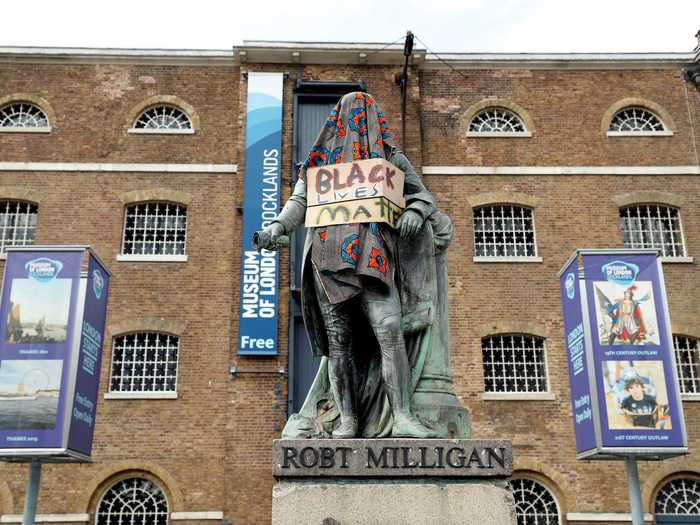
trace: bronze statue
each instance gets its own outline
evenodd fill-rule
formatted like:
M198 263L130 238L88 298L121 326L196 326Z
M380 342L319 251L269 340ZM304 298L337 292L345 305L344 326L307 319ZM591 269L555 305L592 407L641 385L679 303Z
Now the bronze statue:
M300 171L293 193L276 220L266 229L256 235L258 249L275 249L283 236L291 234L304 221L306 209L306 170L311 167L371 158L385 158L405 173L404 192L406 206L394 229L383 223L345 224L308 228L304 250L302 276L302 308L308 336L314 353L323 356L319 370L301 411L290 418L283 432L285 438L331 437L336 438L371 437L469 437L468 415L453 395L447 343L447 288L444 252L452 237L452 224L448 217L437 210L434 200L406 157L396 146L387 123L375 99L367 93L355 92L344 96L330 114Z

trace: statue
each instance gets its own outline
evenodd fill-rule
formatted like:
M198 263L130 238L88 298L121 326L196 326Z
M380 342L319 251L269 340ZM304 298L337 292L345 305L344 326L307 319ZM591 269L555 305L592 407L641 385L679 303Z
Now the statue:
M275 221L255 236L258 249L275 249L282 238L292 233L304 221L306 209L306 170L311 167L371 158L384 158L405 173L404 194L406 206L394 229L384 223L348 224L308 228L302 265L302 308L307 332L314 354L323 356L317 375L300 412L291 416L283 432L285 438L469 437L469 415L453 394L447 339L447 288L445 252L453 233L451 220L438 210L434 200L406 157L396 146L386 120L374 98L366 93L356 92L345 95L330 114L301 169L292 195Z

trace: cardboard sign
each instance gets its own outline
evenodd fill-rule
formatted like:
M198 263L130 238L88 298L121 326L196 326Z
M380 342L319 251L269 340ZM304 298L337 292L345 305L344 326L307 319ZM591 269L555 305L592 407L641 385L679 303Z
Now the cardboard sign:
M369 159L352 162L311 168L307 171L307 210L305 223L307 227L314 227L338 224L378 222L384 222L394 227L405 205L403 190L405 176L403 172L384 159Z

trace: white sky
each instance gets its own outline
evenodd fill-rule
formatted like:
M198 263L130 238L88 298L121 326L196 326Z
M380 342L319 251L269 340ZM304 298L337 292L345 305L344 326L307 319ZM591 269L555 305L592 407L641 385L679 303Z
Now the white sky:
M691 52L696 44L695 34L700 28L700 0L388 0L381 2L369 0L237 0L121 0L114 2L95 0L36 0L30 3L8 0L3 5L3 23L0 32L0 45L207 49L227 49L245 39L380 42L391 42L400 38L410 29L435 52Z

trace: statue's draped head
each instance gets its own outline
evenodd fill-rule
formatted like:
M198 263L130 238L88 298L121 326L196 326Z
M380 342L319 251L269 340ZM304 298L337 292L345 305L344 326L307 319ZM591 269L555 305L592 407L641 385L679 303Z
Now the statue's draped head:
M322 127L317 138L301 168L300 177L305 177L306 168L372 158L388 158L396 148L393 135L377 101L371 94L363 92L352 92L343 96L330 113Z

